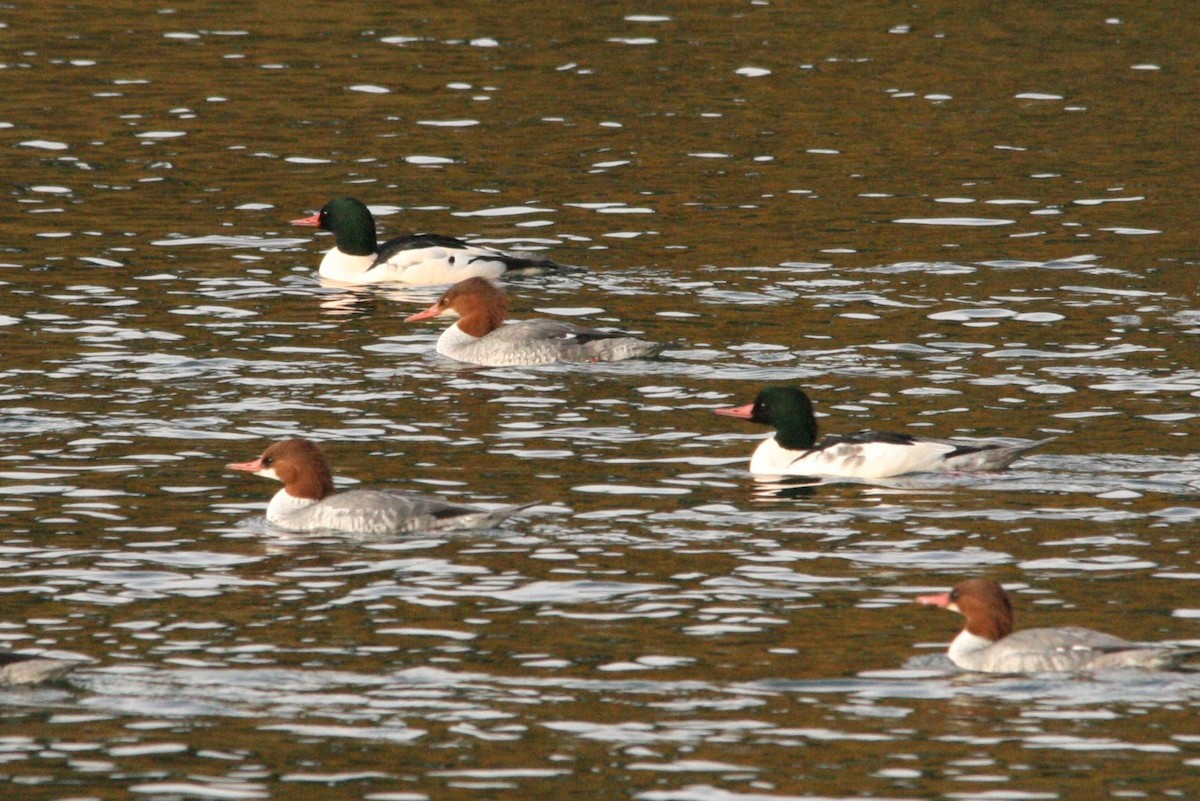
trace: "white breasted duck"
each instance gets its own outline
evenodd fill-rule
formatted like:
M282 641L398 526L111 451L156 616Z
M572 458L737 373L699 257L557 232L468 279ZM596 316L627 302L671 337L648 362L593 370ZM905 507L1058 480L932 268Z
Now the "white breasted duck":
M582 268L562 265L535 251L507 251L471 244L455 238L434 234L395 237L378 246L374 218L366 205L353 197L340 197L329 201L317 214L291 221L291 225L322 228L335 234L336 245L325 254L319 268L320 277L344 284L363 285L386 283L403 283L411 285L440 285L449 284L474 276L496 278L506 274L531 274L578 271Z
M818 426L810 399L803 390L793 387L768 387L759 392L754 403L739 407L713 410L719 414L775 427L775 434L756 448L749 465L750 473L765 475L880 479L912 473L997 470L1006 467L1023 453L1053 440L1049 438L1020 444L982 444L920 438L905 434L887 433L867 430L845 435L828 435L818 440Z

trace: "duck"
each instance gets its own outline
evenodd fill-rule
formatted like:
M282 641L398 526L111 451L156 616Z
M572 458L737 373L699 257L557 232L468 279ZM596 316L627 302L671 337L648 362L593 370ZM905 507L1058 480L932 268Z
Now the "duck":
M738 407L715 409L714 413L775 427L775 434L758 445L749 462L749 472L760 475L881 479L913 473L998 470L1006 467L1026 452L1052 441L1054 437L1016 444L999 443L973 444L955 441L919 438L911 435L866 430L844 435L828 435L818 440L818 425L809 396L798 387L769 387L761 390L753 403Z
M455 284L428 308L405 318L406 323L444 316L456 316L460 318L439 336L436 347L438 353L457 361L486 366L541 365L563 362L603 362L655 356L665 345L636 338L626 333L582 327L569 322L546 319L532 319L505 324L509 301L502 289L482 277L473 277Z
M347 285L366 285L386 283L402 283L410 285L447 285L472 276L495 278L511 274L534 274L577 271L581 268L562 265L537 252L527 251L506 251L471 244L449 236L426 234L396 237L378 246L374 217L366 205L354 197L338 197L327 202L316 214L290 221L293 226L314 227L333 232L337 244L324 255L317 274L324 279Z
M362 489L335 493L331 470L323 453L317 444L307 438L293 438L271 443L256 460L226 465L227 469L248 473L280 481L284 486L273 497L267 507L266 520L273 526L292 533L325 532L383 537L423 532L467 530L495 527L527 506L510 506L489 510L450 503L436 497L395 491Z
M37 684L58 680L74 670L78 663L36 655L5 652L0 654L0 687L17 686Z
M1156 670L1178 668L1200 655L1200 648L1180 647L1162 643L1139 643L1083 627L1036 628L1015 632L1013 608L1007 593L998 582L983 577L961 581L949 592L917 597L918 603L944 608L966 616L965 626L949 645L948 656L955 665L969 671L995 673L1080 672L1135 668Z

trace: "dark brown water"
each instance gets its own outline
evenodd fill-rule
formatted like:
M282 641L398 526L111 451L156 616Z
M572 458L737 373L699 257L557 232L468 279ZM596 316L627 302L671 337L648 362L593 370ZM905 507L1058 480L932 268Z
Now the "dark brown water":
M959 621L912 603L915 594L983 574L1010 585L1023 625L1086 624L1135 638L1200 641L1197 551L1197 240L1192 197L1197 74L1192 4L888 4L380 3L10 5L0 10L0 144L6 201L0 251L0 598L0 637L13 648L90 658L64 685L0 693L6 798L215 799L637 798L646 801L753 801L802 798L969 799L1189 798L1200 792L1199 678L1181 673L1077 678L957 676L939 656ZM342 292L313 278L329 237L286 225L342 193L373 205L385 236L420 230L539 248L590 273L510 285L517 315L553 314L630 328L673 345L664 360L603 366L485 369L453 365L431 354L439 325L401 323L437 290ZM777 489L750 479L744 462L764 431L711 415L771 382L808 387L830 432L872 427L939 436L1061 438L1005 474ZM321 440L341 478L483 502L541 503L532 517L503 532L380 544L279 537L260 518L274 485L223 469L297 433Z

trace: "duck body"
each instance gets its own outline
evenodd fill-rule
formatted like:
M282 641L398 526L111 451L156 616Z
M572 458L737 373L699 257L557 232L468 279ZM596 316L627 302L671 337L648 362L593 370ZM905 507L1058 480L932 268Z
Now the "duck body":
M780 444L775 436L765 440L755 449L748 468L751 473L764 475L819 476L878 479L923 472L972 472L1004 469L1025 452L1052 440L1052 438L1015 445L990 444L981 446L945 440L930 439L866 430L851 434L826 436L807 449L789 449Z
M76 667L76 663L46 657L7 652L0 654L0 687L30 685L58 680L66 675Z
M1015 632L1012 606L1007 594L997 582L986 579L972 579L959 583L951 592L918 597L918 602L962 613L966 618L966 624L950 645L947 655L957 666L967 670L992 673L1075 672L1123 669L1148 669L1155 670L1177 668L1200 655L1200 648L1185 648L1159 643L1139 643L1087 628L1073 626L1029 629Z
M661 346L623 334L586 328L554 320L537 319L508 323L480 337L464 332L458 323L453 324L439 336L436 347L437 353L458 361L485 366L542 365L563 362L590 362L615 361L650 356L661 350Z
M411 285L433 285L450 284L475 276L495 279L503 275L574 271L580 269L559 264L539 253L528 251L507 251L471 244L456 238L434 234L400 236L378 245L374 218L367 206L355 198L343 197L329 201L316 215L291 221L292 225L321 228L335 234L336 245L324 255L318 273L323 278L343 284L364 285L387 283L403 283Z
M818 439L818 427L810 399L802 390L792 387L772 387L761 390L754 403L739 407L714 410L718 414L773 426L777 433L757 446L750 460L749 472L760 475L828 477L879 479L914 473L1000 470L1008 466L1023 453L1053 440L1053 438L1015 444L997 443L975 444L868 430L845 435L828 435Z
M382 490L353 490L335 494L330 470L319 448L309 440L297 438L274 443L255 461L228 464L228 468L282 481L285 486L272 497L266 512L267 523L294 533L330 532L386 537L420 532L462 530L495 527L524 507L506 507L490 510L450 503L433 496Z
M429 496L381 490L352 490L335 494L318 501L295 498L282 488L273 496L266 513L267 521L278 528L297 533L333 532L382 536L389 536L443 530L461 530L495 527L515 512L512 507L488 511L448 503Z
M461 317L439 336L436 347L438 353L458 361L485 366L540 365L562 362L590 362L615 361L656 355L664 346L623 333L587 328L563 321L538 319L506 323L507 299L499 288L482 278L476 277L456 284L428 309L405 318L409 322L447 315Z

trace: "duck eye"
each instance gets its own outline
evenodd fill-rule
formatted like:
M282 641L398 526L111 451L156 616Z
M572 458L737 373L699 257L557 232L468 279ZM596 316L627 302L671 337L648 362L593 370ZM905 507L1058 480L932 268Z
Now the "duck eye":
M264 457L262 460L263 465L268 466L272 465L274 461L274 457Z
M956 602L959 598L959 593L957 589L953 589L949 595L951 602Z

